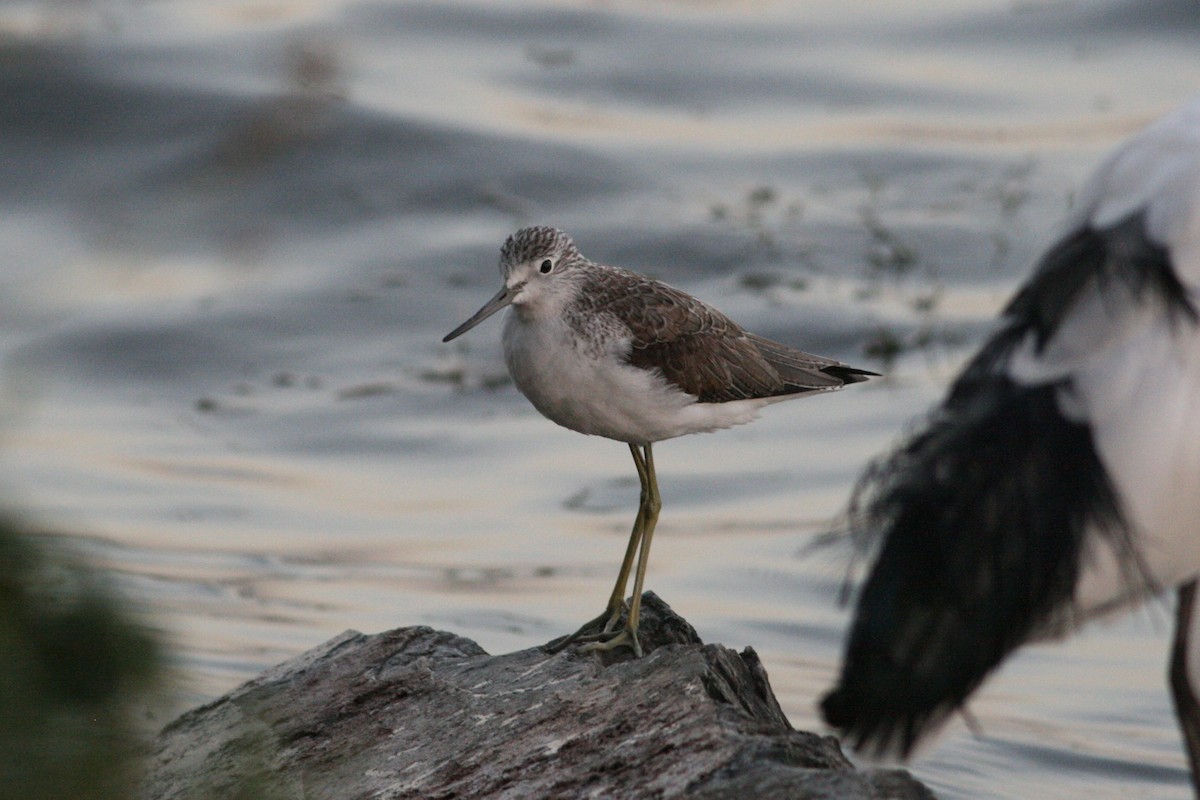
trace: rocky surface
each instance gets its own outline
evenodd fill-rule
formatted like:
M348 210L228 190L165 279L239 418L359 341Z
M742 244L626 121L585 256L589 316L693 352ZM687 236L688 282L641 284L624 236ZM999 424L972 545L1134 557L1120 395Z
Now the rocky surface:
M649 592L643 603L642 642L647 655L635 660L625 651L601 655L572 651L549 655L540 647L493 657L468 639L422 626L369 635L349 631L269 671L211 703L184 714L160 732L143 796L149 800L191 800L201 798L421 798L738 798L932 798L932 794L902 770L856 770L843 755L835 738L793 730L779 707L755 652L702 644L691 627Z

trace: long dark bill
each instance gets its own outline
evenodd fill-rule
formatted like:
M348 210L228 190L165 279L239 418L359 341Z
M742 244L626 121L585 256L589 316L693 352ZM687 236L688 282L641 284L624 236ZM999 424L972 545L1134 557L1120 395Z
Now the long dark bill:
M487 318L511 303L510 289L506 286L502 289L472 316L444 337L442 342L449 342L471 329Z

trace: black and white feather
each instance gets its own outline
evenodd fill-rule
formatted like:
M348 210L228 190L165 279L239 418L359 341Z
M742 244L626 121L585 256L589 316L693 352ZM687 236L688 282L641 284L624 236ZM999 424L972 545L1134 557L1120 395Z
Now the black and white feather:
M849 513L852 532L874 552L874 565L860 590L838 685L821 703L827 721L863 750L907 756L919 740L946 719L1014 649L1030 639L1066 632L1084 619L1191 580L1200 568L1200 110L1199 100L1150 126L1111 155L1092 178L1062 236L1004 312L999 328L954 382L942 404L896 451L870 468L857 485Z

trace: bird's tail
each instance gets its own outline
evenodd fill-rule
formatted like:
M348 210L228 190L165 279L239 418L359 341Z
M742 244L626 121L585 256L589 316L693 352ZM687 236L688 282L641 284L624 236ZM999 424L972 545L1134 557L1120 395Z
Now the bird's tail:
M877 558L860 592L839 682L820 705L826 720L858 748L876 755L909 755L917 741L957 709L1011 650L1070 611L1088 530L1110 538L1123 550L1129 543L1116 497L1096 452L1089 427L1063 417L1056 401L1057 386L1023 387L992 370L986 353L959 381L943 406L891 456L875 464L856 486L849 519L852 533L870 544Z
M785 393L835 389L845 385L865 381L872 377L880 377L878 373L853 367L838 361L798 350L753 334L746 335L786 385Z

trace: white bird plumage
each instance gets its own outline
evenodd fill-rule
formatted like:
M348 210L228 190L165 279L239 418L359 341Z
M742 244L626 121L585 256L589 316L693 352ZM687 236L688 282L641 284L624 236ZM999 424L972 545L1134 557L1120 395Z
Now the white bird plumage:
M1083 190L1062 236L1006 310L999 329L966 368L927 424L861 479L852 508L852 529L878 553L861 591L838 685L822 703L826 718L860 747L907 755L920 738L940 725L1011 651L1029 639L1064 633L1091 616L1135 603L1162 588L1182 587L1171 681L1195 779L1200 748L1199 663L1188 654L1197 637L1190 608L1200 561L1200 103L1200 97L1136 134L1103 162Z
M1180 311L1142 294L1138 287L1100 279L1084 286L1052 339L1039 351L1031 334L1013 356L1009 373L1020 383L1031 386L1070 381L1058 394L1063 414L1090 426L1096 447L1134 532L1148 586L1130 587L1127 569L1119 569L1111 554L1101 552L1093 569L1085 570L1076 593L1076 606L1085 618L1092 609L1105 610L1142 589L1174 586L1200 570L1200 336L1196 326L1180 318ZM1111 154L1087 181L1066 231L1110 229L1129 219L1140 219L1146 243L1166 249L1172 272L1194 310L1200 303L1200 98L1152 124ZM1131 262L1146 255L1137 251L1112 254L1114 270L1133 268Z

